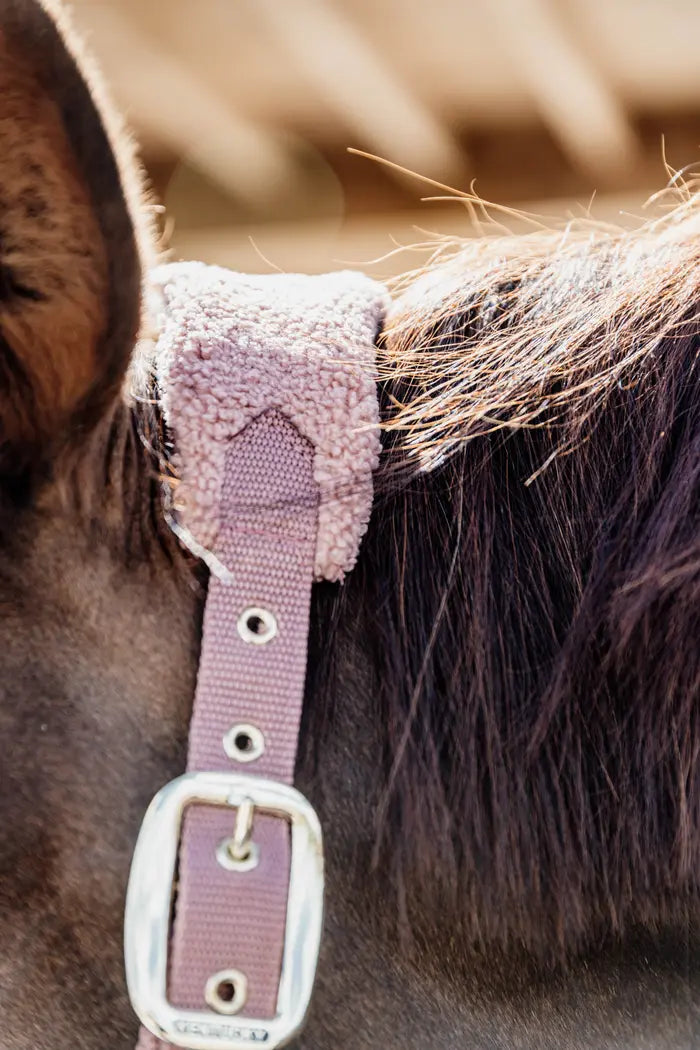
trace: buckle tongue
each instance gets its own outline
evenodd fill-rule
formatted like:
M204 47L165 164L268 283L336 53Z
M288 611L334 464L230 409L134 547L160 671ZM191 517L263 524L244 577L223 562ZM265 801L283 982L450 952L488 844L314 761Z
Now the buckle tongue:
M127 894L125 921L125 953L127 986L133 1007L145 1027L162 1040L192 1050L247 1050L252 1044L263 1043L271 1050L290 1041L302 1026L312 991L322 927L323 903L323 858L321 826L313 808L297 790L282 783L234 773L198 772L184 774L166 785L154 798L145 815L134 852ZM172 1005L167 998L168 955L175 875L182 818L186 807L195 804L235 808L238 814L232 839L222 843L234 863L255 867L249 863L255 843L249 841L252 810L284 818L290 823L291 855L284 946L275 1017L268 1020L237 1015L234 1019L209 1010L186 1010Z

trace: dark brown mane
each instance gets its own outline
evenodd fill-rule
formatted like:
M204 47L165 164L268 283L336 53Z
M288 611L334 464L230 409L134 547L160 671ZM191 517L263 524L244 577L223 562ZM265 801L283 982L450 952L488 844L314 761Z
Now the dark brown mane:
M427 901L456 900L472 940L549 954L553 943L570 950L634 925L684 919L700 888L700 426L697 205L688 205L665 220L634 233L549 234L476 242L408 288L386 333L382 361L387 443L383 478L361 564L346 585L339 617L361 622L373 655L378 720L384 729L387 791L379 806L377 861L399 879L405 913L413 920Z

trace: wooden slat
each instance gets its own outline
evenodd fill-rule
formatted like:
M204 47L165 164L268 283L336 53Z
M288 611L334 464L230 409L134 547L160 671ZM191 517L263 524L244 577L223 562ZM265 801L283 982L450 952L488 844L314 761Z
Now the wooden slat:
M633 164L638 153L636 137L622 105L614 91L577 45L561 16L561 9L555 10L551 0L478 0L483 9L494 21L501 40L541 115L572 159L590 173L602 178L620 173Z
M80 10L80 25L90 30L91 42L98 54L114 95L140 139L146 139L151 146L160 143L186 160L226 191L259 207L272 199L292 176L293 162L286 148L267 131L244 119L225 103L182 62L170 55L116 4L83 5Z
M320 92L325 105L332 104L345 125L360 138L352 144L372 149L407 167L441 178L465 175L467 158L447 127L432 110L429 104L393 71L376 45L362 33L359 23L353 21L341 7L326 0L250 0L254 9L294 59L298 69L313 90Z
M397 212L353 219L341 224L337 221L292 222L228 228L224 227L203 230L176 228L172 248L172 258L199 259L245 272L297 271L314 273L349 267L363 270L378 278L385 278L411 270L426 263L437 244L434 235L453 238L474 236L477 232L462 208L456 205L427 206L418 211ZM597 222L633 226L642 219L645 194L602 196L596 199L592 214ZM587 208L580 202L566 199L532 202L516 205L518 209L553 223L584 216ZM495 212L493 217L502 219L516 232L531 230L532 225Z

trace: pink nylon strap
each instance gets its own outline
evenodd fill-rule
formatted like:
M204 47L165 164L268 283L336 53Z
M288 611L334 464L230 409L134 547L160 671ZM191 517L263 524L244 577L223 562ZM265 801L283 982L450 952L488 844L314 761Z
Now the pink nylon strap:
M181 539L213 567L204 617L202 649L190 731L187 771L233 771L292 784L305 680L311 580L341 580L354 564L372 505L372 477L380 452L373 344L386 306L385 290L361 274L247 276L193 263L164 266L154 275L160 306L159 371L164 415L175 433L179 482L175 497L176 527ZM171 936L167 995L171 1004L186 1009L207 1009L204 986L213 974L234 968L247 976L248 992L242 1015L264 1019L275 1017L283 950L290 865L290 828L283 818L254 814L252 840L259 848L259 864L251 872L231 871L217 862L217 846L234 832L235 812L197 804L185 812L179 850L179 877ZM226 754L222 738L237 724L252 724L264 734L264 751L257 760L240 765ZM264 646L245 641L237 626L242 613L251 606L270 610L277 622L277 635ZM159 1050L159 1040L142 1027L137 1050Z
M316 539L318 504L311 446L281 414L273 410L259 417L229 443L224 470L221 529L215 554L234 576L230 584L211 578L204 618L203 641L190 733L188 771L234 769L237 764L225 754L222 741L228 730L237 723L251 723L262 731L266 745L260 758L237 769L292 784L304 688L310 596ZM232 834L235 812L195 805L186 811L180 848L180 873L171 947L169 1000L182 1008L207 1009L203 993L208 977L222 969L242 970L248 980L247 1016L274 1017L284 936L289 867L289 826L282 818L255 816L252 837L261 855L256 869L243 873L224 869L216 860L216 846ZM249 644L238 634L237 620L245 608L253 605L272 610L278 624L278 635L266 645ZM160 1042L142 1028L139 1047L152 1046Z

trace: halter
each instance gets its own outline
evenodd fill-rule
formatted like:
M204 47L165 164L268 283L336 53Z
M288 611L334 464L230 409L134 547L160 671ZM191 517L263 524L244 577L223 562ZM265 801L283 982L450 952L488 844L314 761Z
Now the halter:
M312 990L322 928L323 862L321 827L312 806L292 786L305 681L311 585L314 579L340 580L353 567L372 506L372 475L380 455L373 347L386 302L383 288L359 274L248 277L201 264L181 264L157 270L162 330L157 353L165 417L174 434L179 479L170 514L176 534L211 570L189 740L187 772L160 790L146 813L134 853L126 903L125 946L128 993L142 1024L140 1050L165 1042L195 1050L242 1050L257 1042L273 1048L290 1040L302 1026Z

